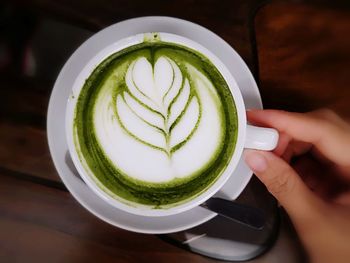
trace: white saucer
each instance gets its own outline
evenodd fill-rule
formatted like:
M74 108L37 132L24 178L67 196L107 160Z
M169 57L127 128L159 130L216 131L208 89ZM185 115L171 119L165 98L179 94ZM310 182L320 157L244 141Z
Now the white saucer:
M216 214L201 207L197 207L177 215L153 218L135 215L122 211L111 206L94 194L80 178L74 168L69 155L65 135L65 112L67 100L76 77L88 61L98 52L107 46L119 40L128 36L146 32L168 32L189 38L201 44L215 54L227 67L235 78L242 93L246 108L262 108L261 98L253 76L240 56L222 39L207 29L191 22L171 17L141 17L117 23L95 34L80 46L73 54L66 63L58 76L51 95L47 119L47 127L49 147L55 166L63 182L76 200L97 217L115 226L131 231L143 233L161 234L182 231L199 225L213 218ZM249 182L252 173L241 159L236 170L232 176L234 180L229 180L216 196L232 199L238 198L230 193L230 186L234 183L239 183L245 185Z

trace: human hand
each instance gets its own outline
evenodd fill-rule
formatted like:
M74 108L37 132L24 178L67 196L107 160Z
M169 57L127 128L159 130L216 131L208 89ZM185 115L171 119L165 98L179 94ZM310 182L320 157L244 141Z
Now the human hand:
M277 129L281 133L277 148L272 152L267 152L252 150L246 150L245 157L246 162L271 193L280 203L288 213L299 236L309 256L310 261L315 263L330 262L350 262L350 125L341 119L334 113L328 110L321 110L303 114L272 110L255 110L247 112L248 120L254 124ZM291 160L292 167L288 164Z

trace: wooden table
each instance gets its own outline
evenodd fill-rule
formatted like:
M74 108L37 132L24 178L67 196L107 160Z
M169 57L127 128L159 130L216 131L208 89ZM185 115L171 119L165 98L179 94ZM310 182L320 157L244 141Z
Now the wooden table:
M322 107L330 107L346 118L350 118L350 83L349 79L350 53L350 15L346 1L335 1L330 5L327 1L269 2L254 0L228 1L160 1L113 1L109 0L91 1L51 1L30 0L24 1L5 2L0 10L0 55L0 85L1 89L0 124L0 262L213 262L213 260L185 251L163 241L156 236L132 233L111 226L94 217L75 201L61 182L51 160L47 144L45 125L48 100L58 70L73 50L89 35L106 26L127 18L148 15L166 15L178 17L196 22L212 30L232 45L243 58L254 74L258 82L266 108L277 108L295 111L306 111ZM277 254L282 255L277 242L272 250L254 262L281 262ZM291 247L286 253L297 250L295 237L289 228L285 234ZM80 38L66 32L67 28L80 33ZM54 40L59 32L66 38ZM53 45L46 44L55 41Z

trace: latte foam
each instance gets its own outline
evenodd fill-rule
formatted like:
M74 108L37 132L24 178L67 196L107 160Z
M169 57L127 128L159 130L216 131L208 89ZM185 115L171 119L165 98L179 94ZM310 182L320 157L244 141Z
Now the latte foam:
M81 90L76 103L73 134L78 155L86 171L102 190L117 200L159 207L179 204L200 194L216 181L230 161L234 151L237 133L237 118L235 104L226 82L214 65L202 54L181 45L159 41L143 42L112 54L98 65L88 78Z
M106 155L120 171L135 179L153 183L166 182L174 179L190 176L206 166L221 145L224 132L222 122L222 107L217 93L211 82L202 74L189 64L185 64L187 69L187 74L191 74L191 85L188 78L184 76L175 62L168 57L162 56L157 59L153 67L145 57L136 58L128 67L125 77L126 89L119 92L113 97L113 86L107 85L103 86L95 102L94 123L97 138Z

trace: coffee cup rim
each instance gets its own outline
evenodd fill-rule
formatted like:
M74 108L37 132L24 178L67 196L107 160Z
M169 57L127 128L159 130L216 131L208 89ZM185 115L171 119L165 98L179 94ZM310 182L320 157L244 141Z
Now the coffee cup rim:
M75 80L72 88L72 92L68 99L66 110L66 134L69 151L74 164L83 180L88 186L92 190L101 198L114 207L130 213L142 216L168 216L184 212L197 206L204 202L220 190L233 173L242 155L244 146L247 121L246 120L245 107L242 95L236 81L230 72L221 60L210 51L198 43L188 38L174 34L162 32L147 32L130 36L122 39L106 47L96 54L85 66L80 72ZM214 183L202 193L195 197L178 205L162 209L158 209L114 198L104 190L102 185L98 186L97 178L94 179L91 171L91 175L88 174L87 165L84 166L78 155L74 141L73 128L75 107L81 90L86 79L99 64L106 58L112 54L123 49L144 41L145 37L150 36L150 34L156 34L160 37L161 41L181 44L200 52L208 58L217 68L224 78L229 87L235 103L237 114L238 130L235 148L230 161L226 168ZM242 189L237 188L237 191L242 191Z

